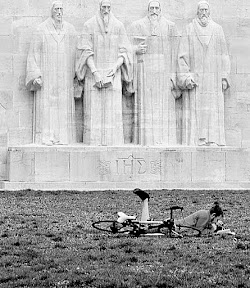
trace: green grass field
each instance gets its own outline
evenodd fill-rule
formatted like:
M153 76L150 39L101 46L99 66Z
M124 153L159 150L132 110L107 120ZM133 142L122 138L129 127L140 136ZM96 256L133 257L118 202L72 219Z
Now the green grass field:
M35 192L31 191L11 192L0 192L0 287L93 287L118 287L122 288L149 287L250 287L250 211L250 191L161 191L150 192L150 207L151 217L158 221L168 217L167 207L178 204L184 206L184 216L199 209L206 209L216 200L220 200L225 212L224 221L227 227L236 232L237 242L233 242L233 236L205 236L197 238L170 239L166 237L144 237L134 238L127 236L107 235L99 231L93 230L91 225L93 221L110 218L115 220L117 211L122 211L131 215L140 215L140 200L130 191L81 192Z

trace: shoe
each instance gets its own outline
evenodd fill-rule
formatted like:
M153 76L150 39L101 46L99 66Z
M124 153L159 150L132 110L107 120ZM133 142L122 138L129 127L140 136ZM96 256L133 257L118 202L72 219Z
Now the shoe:
M41 144L44 145L49 146L53 146L53 142L49 140L50 141L45 141Z
M142 190L138 188L137 188L133 190L133 193L140 197L142 201L146 199L149 199L150 198L149 194Z
M207 146L213 147L217 147L218 146L217 143L213 142L209 142L208 141Z

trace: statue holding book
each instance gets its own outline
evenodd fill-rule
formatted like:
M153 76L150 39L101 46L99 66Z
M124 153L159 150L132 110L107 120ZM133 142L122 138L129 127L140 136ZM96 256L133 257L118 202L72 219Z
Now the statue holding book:
M134 142L143 145L162 145L167 146L176 144L176 120L175 101L178 96L178 90L176 90L176 53L179 36L177 32L176 25L161 15L161 7L160 2L151 0L148 4L148 15L140 20L134 22L129 29L129 32L134 49L134 56L133 83L135 94L135 129Z
M85 23L80 40L78 44L78 57L76 65L76 74L79 81L84 83L83 107L84 111L84 120L83 143L90 145L120 145L124 144L122 109L122 81L129 83L130 79L131 61L130 44L123 24L115 18L111 11L111 0L101 0L99 4L100 8L97 14Z

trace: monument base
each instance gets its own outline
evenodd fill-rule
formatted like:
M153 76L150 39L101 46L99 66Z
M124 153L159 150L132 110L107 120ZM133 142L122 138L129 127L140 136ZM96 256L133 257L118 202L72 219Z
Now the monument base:
M185 147L181 146L173 147L147 147L137 146L107 147L103 146L93 147L80 144L69 146L37 146L33 145L9 147L7 160L8 180L0 182L0 190L21 190L25 189L40 190L76 190L80 191L95 190L130 190L137 187L145 189L250 189L250 153L247 149L231 147Z

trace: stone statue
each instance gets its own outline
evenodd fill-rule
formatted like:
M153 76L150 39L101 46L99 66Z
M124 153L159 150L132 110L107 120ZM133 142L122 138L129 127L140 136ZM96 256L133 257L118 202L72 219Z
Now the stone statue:
M51 13L51 17L46 20L38 26L37 30L34 32L28 55L27 64L27 71L26 82L27 88L31 91L35 91L34 95L33 128L33 143L50 145L57 144L68 144L75 141L74 98L74 77L75 73L74 68L76 41L76 31L72 25L62 20L63 12L63 4L59 1L52 3Z
M224 92L229 86L230 60L225 39L224 33L221 26L215 23L210 17L210 7L208 1L200 1L198 4L197 16L186 28L181 41L178 54L178 79L180 88L184 90L182 95L183 99L183 112L182 145L211 145L215 146L220 145L225 145L224 116Z
M83 100L84 120L83 143L90 145L124 145L124 140L122 110L122 81L128 82L132 80L130 75L132 60L131 47L123 24L115 18L111 11L111 1L107 0L99 1L99 9L98 13L85 23L80 41L78 45L78 59L76 65L76 74L80 82L84 82L84 96Z
M135 122L138 127L135 131L135 143L143 145L162 145L167 146L176 144L176 123L175 100L178 95L176 89L176 71L177 57L176 53L179 38L175 24L161 15L161 6L159 1L154 1L150 0L148 4L148 15L145 17L132 23L129 32L131 36L134 49L134 61L135 63L133 71L134 73L133 84L135 92Z

